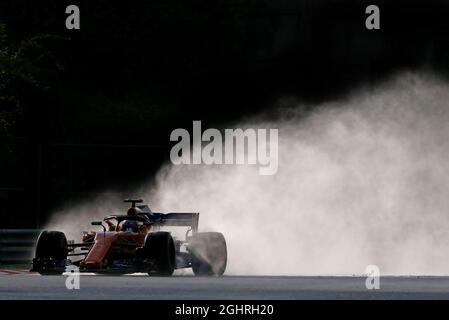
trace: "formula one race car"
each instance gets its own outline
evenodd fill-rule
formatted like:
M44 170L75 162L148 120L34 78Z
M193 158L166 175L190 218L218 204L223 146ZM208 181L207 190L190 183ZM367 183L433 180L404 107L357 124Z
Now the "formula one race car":
M43 275L49 275L62 274L67 266L72 265L78 266L80 272L106 273L116 273L121 274L143 272L151 275L168 276L172 275L175 269L191 267L195 275L215 275L220 276L224 273L227 262L227 251L226 242L223 235L217 232L198 232L199 213L153 213L147 205L135 205L143 200L124 200L132 204L125 215L109 215L101 221L93 221L91 225L103 227L103 231L93 232L84 232L81 243L68 242L63 232L55 231L43 231L38 238L32 270ZM172 236L170 232L160 231L160 228L167 226L181 226L188 227L184 240L178 240ZM68 258L74 256L82 256L82 259L72 263Z

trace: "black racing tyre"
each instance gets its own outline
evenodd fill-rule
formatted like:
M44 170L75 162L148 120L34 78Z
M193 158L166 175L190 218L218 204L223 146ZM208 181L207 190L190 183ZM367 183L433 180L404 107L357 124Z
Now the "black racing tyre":
M202 276L221 276L225 271L227 263L227 248L225 239L223 234L216 232L205 232L201 233L197 233L192 236L189 242L188 249L191 254L192 269L195 275Z
M145 257L150 259L154 261L155 269L153 273L149 273L150 275L167 276L171 276L175 269L176 264L175 255L175 247L173 238L169 232L153 232L147 234L144 244L144 251Z
M68 254L67 238L63 232L55 231L43 231L38 238L36 247L35 258L40 261L43 260L50 260L54 263L61 263L62 260L64 264ZM48 268L37 268L37 271L41 274L46 275L63 274L61 268L56 269Z

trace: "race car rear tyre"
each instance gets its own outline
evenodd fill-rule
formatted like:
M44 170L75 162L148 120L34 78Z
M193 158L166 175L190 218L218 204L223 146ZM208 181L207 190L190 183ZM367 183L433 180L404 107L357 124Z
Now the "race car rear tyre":
M43 231L38 238L36 247L35 258L33 261L33 269L43 275L58 275L62 274L65 268L65 263L68 253L67 238L63 232L55 231Z
M191 259L192 269L195 275L200 276L221 276L225 271L227 263L227 248L225 239L222 233L214 232L205 232L203 233L198 233L193 235L189 242L188 249L191 254Z
M148 273L151 275L162 276L171 276L175 269L175 247L173 239L169 232L154 232L147 234L144 244L144 248L145 256L150 259L154 261L155 268L152 273Z

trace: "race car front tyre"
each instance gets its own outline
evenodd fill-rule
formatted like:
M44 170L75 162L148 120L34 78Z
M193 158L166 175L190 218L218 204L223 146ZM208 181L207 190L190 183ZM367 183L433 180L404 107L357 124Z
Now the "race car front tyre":
M153 272L148 273L151 275L162 276L170 276L173 274L175 267L175 247L173 238L169 232L153 232L147 234L144 244L144 253L147 258L153 261L154 265Z
M35 256L33 260L33 270L43 275L59 275L63 273L65 269L65 265L68 253L67 238L63 232L55 231L43 231L40 235L37 241Z
M188 249L191 255L191 263L194 274L198 276L221 276L225 271L227 263L227 248L225 239L222 233L215 232L205 232L201 233L197 233L192 236L189 242Z

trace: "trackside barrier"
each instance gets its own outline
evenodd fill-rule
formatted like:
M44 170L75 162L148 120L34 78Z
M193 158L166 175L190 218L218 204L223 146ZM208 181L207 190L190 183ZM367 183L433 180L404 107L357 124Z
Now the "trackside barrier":
M0 264L31 264L35 249L36 242L41 230L33 229L0 229Z

